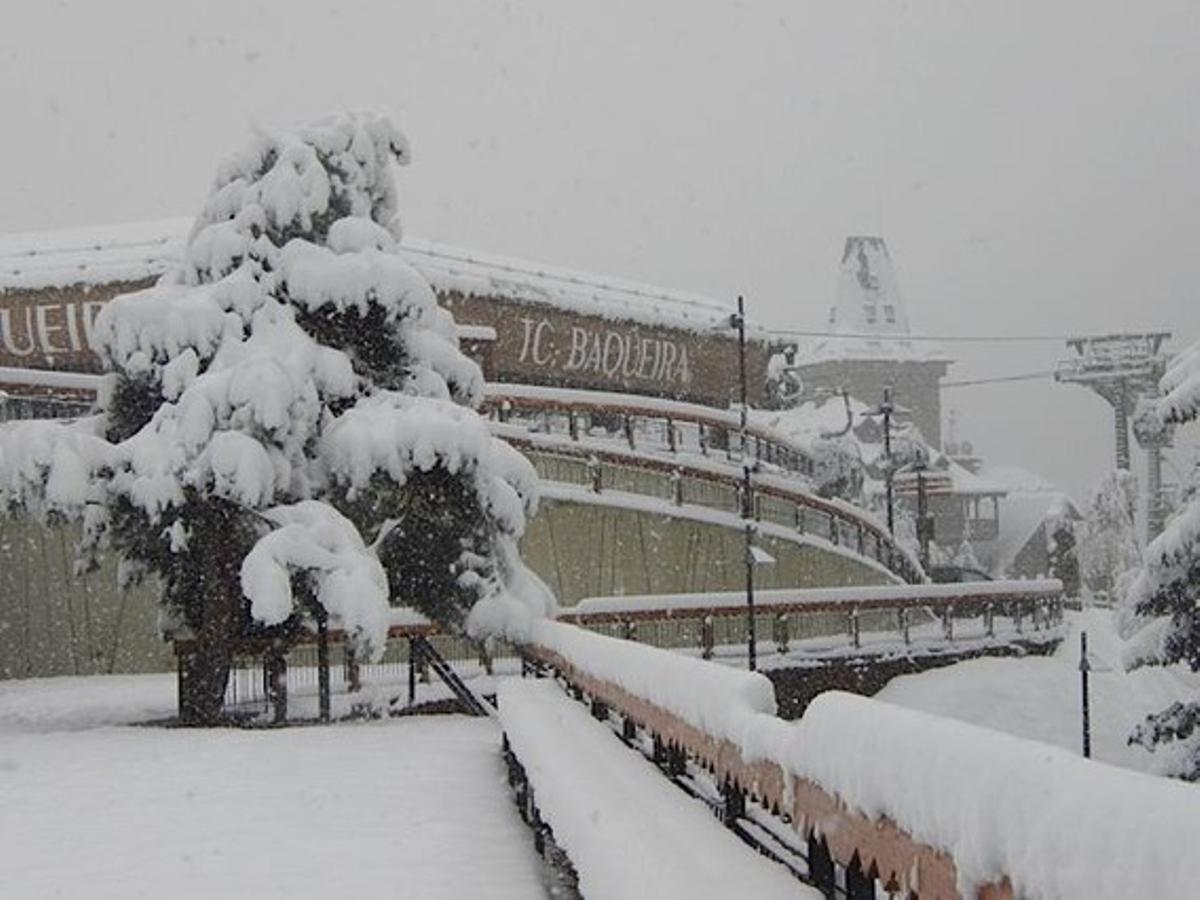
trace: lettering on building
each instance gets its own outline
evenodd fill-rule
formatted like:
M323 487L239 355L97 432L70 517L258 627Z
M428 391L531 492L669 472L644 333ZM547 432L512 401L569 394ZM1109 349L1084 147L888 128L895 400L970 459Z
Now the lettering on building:
M523 331L518 363L555 373L599 376L614 383L649 382L665 387L688 388L692 383L692 372L687 344L681 340L643 335L632 327L596 327L552 321L548 318L521 317Z
M99 364L94 352L93 332L96 315L105 304L105 300L93 300L23 303L0 306L0 364L17 367L41 367L95 369Z

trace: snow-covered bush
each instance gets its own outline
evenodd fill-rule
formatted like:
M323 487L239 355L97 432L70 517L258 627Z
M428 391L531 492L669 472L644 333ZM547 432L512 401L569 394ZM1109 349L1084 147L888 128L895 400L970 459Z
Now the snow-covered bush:
M1193 671L1200 671L1200 517L1200 499L1193 497L1145 550L1145 565L1121 602L1118 621L1122 636L1127 638L1126 659L1127 666L1187 664ZM1131 741L1154 749L1168 743L1173 745L1163 768L1168 773L1193 781L1200 780L1200 698L1188 702L1179 701L1147 718L1131 735ZM1166 423L1185 423L1200 417L1200 342L1175 359L1159 384L1163 396L1157 408Z
M249 633L286 638L315 614L327 615L362 653L380 652L386 636L388 597L416 606L451 627L461 626L474 603L503 595L520 562L512 548L536 502L536 476L527 461L491 435L473 410L483 394L481 370L458 350L454 323L423 278L396 253L400 235L393 165L409 162L408 142L386 118L347 114L289 132L261 136L222 166L178 265L152 288L112 299L95 321L95 342L111 373L96 417L71 423L23 423L0 432L0 497L6 506L40 516L82 518L87 550L115 549L129 577L152 572L163 584L164 623L174 636L191 638L180 661L181 718L208 722L218 715L234 642Z
M1082 524L1078 547L1082 580L1091 593L1115 596L1119 582L1124 574L1136 569L1140 565L1141 557L1134 518L1134 513L1137 497L1137 483L1135 477L1127 470L1114 470L1103 477L1095 487Z

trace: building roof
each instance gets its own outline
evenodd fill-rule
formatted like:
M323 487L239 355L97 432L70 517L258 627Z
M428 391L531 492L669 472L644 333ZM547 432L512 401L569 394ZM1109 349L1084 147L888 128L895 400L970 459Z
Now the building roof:
M1062 516L1079 519L1079 513L1068 496L1060 490L1030 492L1015 492L1007 495L1000 510L999 535L993 540L976 542L976 553L995 577L1001 577L1010 574L1010 569L1020 553L1037 534L1039 528L1048 520Z
M527 303L542 303L579 313L695 331L718 330L732 335L729 323L733 307L701 295L461 248L443 243L405 237L401 254L440 291L482 294ZM191 219L172 219L147 222L0 235L0 292L142 280L161 275L180 258L191 224ZM753 323L748 323L749 334L763 340L767 334Z
M906 306L898 284L893 263L884 239L876 236L851 236L846 239L833 304L829 311L828 326L833 336L821 338L799 351L797 365L846 360L868 360L950 362L944 349L936 343L910 340L912 334Z

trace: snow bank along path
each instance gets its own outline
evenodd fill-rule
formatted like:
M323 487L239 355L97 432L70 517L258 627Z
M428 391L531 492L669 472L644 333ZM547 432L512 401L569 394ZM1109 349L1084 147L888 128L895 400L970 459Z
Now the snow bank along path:
M581 894L590 900L633 900L646 897L726 900L733 897L776 898L819 897L820 893L803 888L785 868L765 860L719 823L704 804L686 797L645 759L616 740L608 728L590 718L585 710L548 681L502 681L498 695L500 717L512 749L525 768L540 813L553 829L556 843L568 854L578 874Z
M768 807L790 813L798 831L824 836L836 860L845 865L857 851L866 870L874 863L884 883L890 878L923 898L969 896L1091 897L1186 896L1200 883L1200 858L1192 846L1200 828L1200 797L1194 787L1084 760L1061 749L839 691L818 696L799 723L786 723L774 717L774 694L766 678L592 633L562 623L539 622L529 635L532 653L559 670L567 680L710 767L720 784L727 778Z

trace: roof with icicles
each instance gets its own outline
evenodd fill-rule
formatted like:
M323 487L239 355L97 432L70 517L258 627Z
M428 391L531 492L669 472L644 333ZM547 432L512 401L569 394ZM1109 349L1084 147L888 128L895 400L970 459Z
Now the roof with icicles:
M951 361L944 348L933 342L911 340L912 333L904 300L899 288L892 259L883 238L874 236L850 236L846 240L837 283L834 303L830 310L827 324L833 336L823 337L801 349L797 359L798 364L848 360Z
M517 302L542 303L584 314L696 331L722 330L726 335L732 308L705 296L476 251L405 236L400 252L440 292L456 291L511 299ZM191 225L191 219L170 219L129 224L0 235L0 292L139 281L161 275L179 259ZM750 332L761 339L766 333L750 322Z

